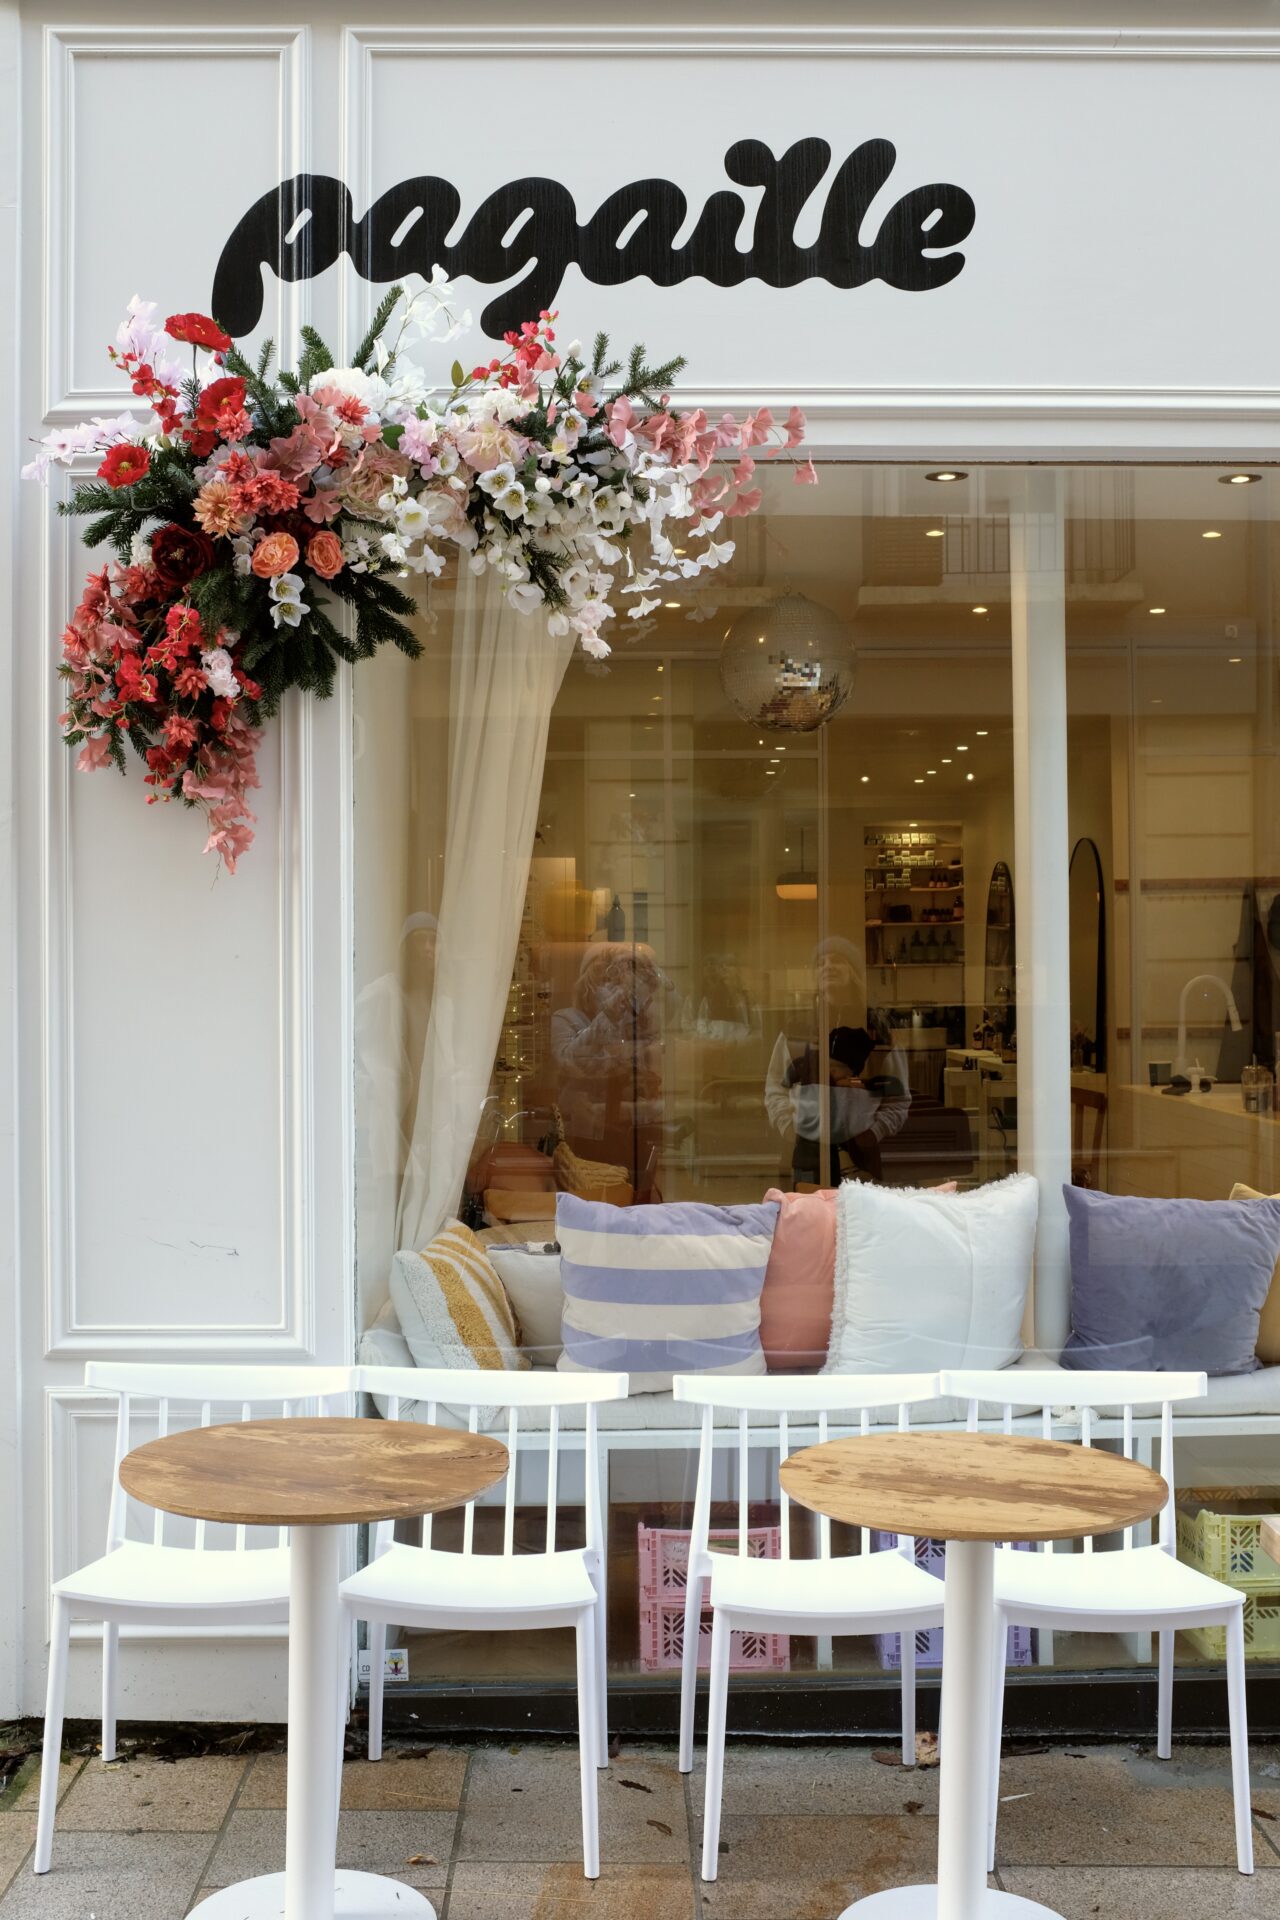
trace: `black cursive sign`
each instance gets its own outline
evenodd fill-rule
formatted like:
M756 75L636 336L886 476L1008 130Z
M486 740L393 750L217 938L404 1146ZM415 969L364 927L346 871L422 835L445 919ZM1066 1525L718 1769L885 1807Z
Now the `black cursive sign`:
M873 236L861 234L872 202L888 182L897 157L893 144L881 138L864 142L842 163L827 191L818 237L810 247L796 245L795 223L831 164L831 147L819 137L799 140L778 159L762 140L740 140L725 153L725 172L737 185L763 190L747 250L736 243L746 211L742 196L726 189L711 193L685 243L673 244L689 210L685 192L667 179L634 181L608 196L582 225L570 190L550 178L527 177L500 187L483 201L454 243L448 242L462 209L455 185L437 176L418 176L391 187L356 221L348 188L332 176L300 174L265 194L242 217L220 253L211 310L228 332L241 337L257 326L263 307L262 265L290 283L320 274L347 252L360 276L377 283L430 272L433 265L488 285L513 280L484 310L480 324L495 339L552 304L565 272L573 263L596 285L615 285L642 276L665 288L696 277L726 288L753 278L778 288L817 278L848 289L879 279L904 291L924 291L950 283L963 268L965 255L955 250L972 229L976 209L968 192L939 182L910 189L890 207Z

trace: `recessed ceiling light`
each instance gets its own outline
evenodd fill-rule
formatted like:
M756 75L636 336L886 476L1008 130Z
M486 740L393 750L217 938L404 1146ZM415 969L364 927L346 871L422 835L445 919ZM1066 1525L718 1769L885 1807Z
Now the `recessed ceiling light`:
M1234 473L1234 474L1219 476L1219 484L1241 485L1252 484L1261 480L1262 476L1257 473Z
M1206 540L1214 540L1219 539L1223 536L1219 530L1205 530L1202 534L1202 538Z
M944 537L945 529L941 528L933 528L926 530L925 537L934 538Z
M776 769L772 767L766 768L766 775L769 777L775 777Z
M967 472L956 470L941 470L926 473L925 478L933 482L944 483L960 481L968 477Z
M869 783L870 776L864 775L860 777L861 779L861 783L865 784Z
M918 827L918 821L913 821L908 822L909 828L914 828Z
M663 664L657 664L656 671L661 674L664 670Z
M684 557L688 550L684 548L674 548L673 552L676 557Z
M964 752L969 750L967 745L962 743L957 746L956 751L959 752Z
M1241 664L1243 656L1229 656L1228 664Z
M683 603L673 600L664 603L664 607L671 610L678 610Z
M758 746L763 747L765 743L763 739L758 739Z
M1167 611L1163 606L1154 606L1149 608L1149 614L1154 615L1162 615Z
M924 780L923 777L916 777L914 783L917 784L924 784Z
M990 610L984 605L975 605L971 611L976 615L984 615Z
M790 852L790 845L785 845L784 849L785 854Z
M629 798L634 799L637 797L635 792L633 791L629 793Z
M936 769L927 769L926 771L928 776L935 776L937 771Z
M974 774L970 771L966 776L967 781L972 782L975 778Z
M942 764L952 764L952 760L951 757L942 757Z
M989 731L985 729L977 729L976 732L977 737L987 737Z

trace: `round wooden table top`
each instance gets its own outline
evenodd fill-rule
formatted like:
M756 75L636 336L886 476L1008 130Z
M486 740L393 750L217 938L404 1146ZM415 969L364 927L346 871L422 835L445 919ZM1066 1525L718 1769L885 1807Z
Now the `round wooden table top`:
M896 1434L838 1439L806 1449L784 1462L780 1477L787 1494L799 1504L840 1521L906 1535L956 1541L1046 1541L1113 1532L1148 1519L1166 1505L1169 1488L1154 1470L1099 1449L1004 1434Z
M173 1514L231 1524L280 1526L333 1525L416 1517L461 1506L502 1479L509 1466L508 1448L492 1437L410 1422L349 1418L294 1418L263 1420L198 1428L156 1439L129 1453L120 1465L120 1480L126 1491L148 1505Z

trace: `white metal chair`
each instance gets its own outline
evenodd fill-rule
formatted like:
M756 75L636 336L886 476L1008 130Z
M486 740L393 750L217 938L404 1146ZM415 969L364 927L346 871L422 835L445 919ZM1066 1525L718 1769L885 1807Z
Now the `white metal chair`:
M74 1619L102 1622L102 1759L112 1761L116 1752L116 1684L120 1626L235 1627L284 1623L288 1619L289 1563L286 1531L269 1530L273 1544L251 1545L244 1527L234 1530L224 1549L210 1543L205 1522L189 1523L146 1509L147 1538L128 1536L129 1500L119 1480L119 1467L132 1444L187 1428L256 1418L349 1412L354 1377L350 1368L180 1365L91 1362L86 1366L85 1385L118 1396L115 1456L105 1555L54 1583L46 1711L34 1872L47 1873L51 1863L71 1624ZM145 1433L135 1433L140 1401L156 1408ZM167 1527L192 1538L193 1545L166 1543Z
M628 1396L626 1375L412 1369L366 1366L356 1370L361 1391L387 1397L389 1418L399 1419L404 1401L425 1402L427 1421L435 1423L440 1406L469 1408L468 1428L475 1433L481 1406L504 1408L507 1418L500 1432L512 1457L504 1488L502 1552L474 1551L475 1502L465 1507L461 1552L433 1548L431 1515L424 1518L422 1546L396 1544L392 1522L378 1526L369 1564L342 1585L346 1617L368 1622L370 1655L369 1759L381 1758L385 1638L388 1624L440 1630L526 1631L573 1627L576 1638L584 1872L589 1880L599 1877L597 1768L607 1765L606 1569L600 1495L597 1407ZM515 1521L521 1440L520 1415L546 1409L550 1421L533 1446L527 1431L525 1456L546 1448L545 1544L540 1552L515 1555ZM565 1408L582 1409L586 1548L555 1548L561 1449L579 1441L579 1431L563 1432L561 1414Z
M1002 1429L1012 1431L1015 1408L1038 1409L1044 1439L1078 1437L1086 1448L1094 1443L1093 1427L1099 1417L1118 1419L1123 1456L1134 1457L1134 1409L1160 1405L1160 1470L1170 1490L1155 1546L1135 1546L1133 1528L1125 1529L1121 1547L1096 1552L1093 1538L1085 1538L1081 1551L996 1551L994 1629L998 1644L1009 1623L1072 1631L1123 1633L1137 1628L1158 1633L1159 1657L1157 1754L1171 1757L1175 1632L1195 1627L1224 1625L1237 1859L1241 1874L1253 1873L1242 1593L1177 1560L1172 1405L1207 1394L1207 1376L1196 1373L1091 1372L1055 1373L1039 1392L1028 1395L1034 1375L1007 1372L942 1372L941 1392L967 1400L969 1430L978 1429L980 1403L1000 1405ZM1004 1686L1004 1662L997 1661L993 1705L988 1857L994 1863ZM1067 1410L1080 1417L1070 1434L1053 1431Z
M735 1631L792 1633L819 1636L890 1633L901 1637L902 1764L915 1766L915 1634L943 1624L943 1583L915 1563L914 1542L904 1536L893 1549L873 1551L869 1528L861 1530L861 1554L832 1558L830 1520L818 1519L819 1559L792 1560L790 1500L780 1491L780 1560L748 1556L748 1472L751 1437L758 1448L760 1431L751 1414L776 1415L779 1464L792 1450L791 1416L820 1443L829 1437L833 1414L840 1429L869 1433L873 1409L896 1408L899 1430L909 1430L909 1407L938 1398L936 1375L675 1377L673 1398L702 1408L699 1465L689 1549L682 1654L679 1768L691 1772L703 1580L709 1578L712 1614L702 1878L713 1882L717 1877L731 1635ZM709 1551L716 1410L729 1408L737 1414L738 1498L736 1554Z

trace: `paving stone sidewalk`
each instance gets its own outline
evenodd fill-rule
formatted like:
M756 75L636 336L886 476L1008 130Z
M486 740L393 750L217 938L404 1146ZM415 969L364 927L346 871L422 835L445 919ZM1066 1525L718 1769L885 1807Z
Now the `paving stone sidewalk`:
M391 1752L381 1764L346 1763L339 1863L393 1876L427 1892L442 1920L831 1920L853 1900L889 1885L931 1879L936 1840L937 1772L884 1767L867 1749L793 1743L732 1746L728 1757L719 1879L705 1886L698 1875L703 1774L680 1777L670 1748L627 1745L601 1777L602 1875L593 1886L580 1875L576 1749L538 1744ZM997 1874L994 1884L1044 1903L1068 1920L1274 1920L1280 1912L1280 1748L1253 1749L1256 1873L1251 1881L1236 1874L1226 1748L1183 1747L1165 1764L1145 1747L1054 1748L1005 1760ZM283 1754L131 1761L105 1767L90 1758L63 1764L53 1871L38 1879L30 1871L38 1778L29 1768L0 1799L0 1920L182 1920L209 1891L283 1865L285 1774Z

